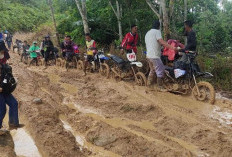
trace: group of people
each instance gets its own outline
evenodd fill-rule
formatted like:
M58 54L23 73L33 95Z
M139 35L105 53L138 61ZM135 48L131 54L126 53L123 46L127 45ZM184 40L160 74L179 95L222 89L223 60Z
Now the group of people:
M62 55L67 61L71 61L72 57L77 54L79 53L79 49L78 45L77 45L71 40L71 36L66 36L64 40L61 44ZM84 75L86 75L86 70L88 66L88 64L94 61L94 55L97 53L96 44L95 40L92 39L89 33L86 33L85 36L86 41L87 55L85 59L84 66Z
M180 58L180 62L187 63L187 58L186 53L189 51L196 51L197 40L196 39L196 34L193 30L192 27L193 23L190 21L185 21L184 24L185 36L187 36L187 44L184 49L182 49L170 45L162 39L162 37L160 29L160 23L158 20L154 22L152 29L148 31L145 37L145 40L147 52L147 59L149 62L150 67L150 71L147 84L152 85L154 78L155 73L157 77L157 84L160 91L166 91L166 90L163 86L163 80L165 67L161 59L162 52L161 51L161 46L171 49L177 52L181 56Z
M162 52L161 50L161 46L174 50L176 52L181 52L196 51L196 47L197 43L196 39L196 35L192 28L192 21L185 21L184 24L185 30L185 34L187 37L187 43L184 49L180 49L176 47L170 45L165 41L162 38L160 27L160 23L158 20L154 22L153 27L147 32L145 36L146 50L147 50L146 57L149 63L150 68L150 72L148 76L148 81L147 83L150 87L153 83L156 74L157 78L157 84L160 91L165 91L162 81L163 80L165 67L161 59ZM15 128L22 127L19 123L18 114L18 103L12 94L6 94L2 93L2 88L0 88L0 134L3 132L1 131L3 118L5 117L6 111L6 104L9 105L9 126ZM49 36L46 36L40 47L38 45L36 41L30 46L28 45L27 41L24 41L23 46L23 52L22 56L29 52L30 53L30 57L36 61L36 65L38 63L37 57L39 49L46 61L46 63L49 59L49 55L52 50L53 52L54 46ZM138 33L137 34L138 27L135 25L133 25L130 32L126 34L121 44L120 48L122 53L126 50L126 53L137 53ZM71 61L72 57L78 53L79 53L78 45L71 40L71 36L65 36L64 40L60 46L62 51L62 55L67 61ZM96 43L91 37L88 32L85 36L86 41L87 55L85 59L84 68L84 73L86 76L86 66L94 60L94 56L97 52ZM3 38L0 32L0 71L2 65L6 64L10 57L9 52L4 43ZM180 53L181 55L180 61L186 62L186 57L185 53ZM8 48L10 48L10 44L8 44ZM9 40L5 40L6 43Z
M37 42L38 41L34 41L31 46L30 46L26 40L23 42L22 49L21 62L24 56L30 55L31 60L30 65L34 60L37 66L38 64L38 56L43 56L45 59L45 66L47 66L48 61L51 55L51 51L52 53L55 49L53 42L51 40L49 35L45 36L43 41L41 42L40 47ZM20 47L21 46L16 47L19 49Z
M146 52L146 57L149 63L150 68L150 72L148 78L147 84L152 86L156 73L157 79L157 84L160 90L164 91L165 89L162 84L163 80L165 67L161 59L162 52L161 50L161 46L166 48L171 49L178 53L181 56L179 61L186 62L187 58L185 54L179 52L196 51L196 45L197 43L196 38L196 34L192 28L193 23L190 21L185 21L184 24L185 32L185 36L187 36L187 43L184 49L179 49L176 47L170 45L165 41L162 38L160 27L160 23L157 19L154 23L152 28L147 32L145 36ZM139 37L138 33L138 29L137 25L131 25L131 32L127 33L121 43L120 47L122 54L125 50L128 53L137 53L137 46ZM71 36L65 36L64 40L60 46L62 51L62 55L66 60L70 61L75 54L79 52L78 46L71 40ZM84 66L84 73L86 76L86 69L89 63L93 62L94 56L97 52L96 43L91 37L88 32L85 36L86 41L87 55L85 59ZM42 52L46 62L49 57L49 53L54 47L52 42L48 35L42 43ZM36 42L34 42L30 49L31 52L35 52L39 48ZM31 53L31 57L37 59L36 53Z
M161 91L166 91L166 90L163 86L163 81L165 66L162 61L161 58L162 55L161 46L173 50L180 55L181 55L180 60L182 62L186 63L187 61L186 52L191 51L196 51L197 40L196 39L196 34L193 30L192 28L193 24L191 21L185 21L184 24L184 30L185 34L183 35L187 36L187 42L186 46L182 49L170 45L165 41L163 40L160 28L160 23L157 19L153 24L153 27L147 32L145 36L146 52L146 56L147 60L149 63L150 71L148 76L147 85L150 86L154 83L155 74L156 75L158 88ZM137 53L138 34L137 31L138 29L136 25L132 25L131 30L131 32L127 33L124 38L121 45L121 52L125 52L123 51L126 50L126 53Z
M5 30L4 32L1 31L1 27L0 29L0 41L5 41L7 43L8 49L11 49L12 42L13 40L12 41L13 37L12 35L9 31Z

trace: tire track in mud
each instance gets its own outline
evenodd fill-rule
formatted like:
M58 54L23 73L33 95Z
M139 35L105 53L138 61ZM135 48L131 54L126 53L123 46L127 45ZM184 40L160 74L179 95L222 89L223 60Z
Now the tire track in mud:
M76 144L75 132L80 132L85 138L87 142L104 150L123 156L152 156L156 155L161 156L225 156L231 153L231 148L225 147L231 144L230 136L225 134L230 130L223 128L216 128L219 123L213 123L201 113L194 113L199 110L193 106L185 107L181 104L174 104L179 100L174 100L178 96L171 96L168 93L164 94L157 93L152 95L130 84L122 82L117 84L103 78L96 74L85 77L80 76L77 71L72 70L68 73L61 68L51 67L45 70L41 67L35 67L27 68L22 64L13 63L18 68L17 72L21 83L29 78L33 78L29 81L17 87L24 89L16 92L17 96L23 97L22 104L20 111L28 117L30 134L32 132L39 149L44 151L43 157L48 154L52 156L59 154L67 155L68 152L77 155L96 156L101 152L94 151L89 148L79 151L80 145ZM47 140L36 137L46 131L53 133L52 138L54 141L47 142L45 149L41 145ZM70 140L71 142L62 144L77 149L77 150L70 152L70 148L66 147L60 151L56 151L63 145L52 146L53 142L59 142L56 138L60 138L65 141ZM67 133L59 116L63 114L74 131L73 133ZM44 104L40 105L31 104L31 100L37 96L45 100ZM35 126L48 123L48 125L41 127L40 133ZM33 124L36 119L34 113L38 114L39 123ZM160 100L168 96L174 101ZM184 100L190 103L193 101L183 97ZM40 120L41 115L46 120ZM210 141L214 142L215 144L210 145ZM204 106L208 104L200 103ZM202 120L207 120L207 122L202 122Z

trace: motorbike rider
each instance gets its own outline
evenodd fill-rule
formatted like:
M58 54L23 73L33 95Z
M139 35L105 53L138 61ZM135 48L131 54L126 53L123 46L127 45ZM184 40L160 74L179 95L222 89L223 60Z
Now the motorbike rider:
M6 35L7 35L5 39L9 50L10 48L11 50L11 46L13 39L12 41L13 36L7 31Z
M180 49L179 55L182 56L179 61L180 61L187 64L188 60L187 59L186 52L192 51L196 51L197 42L196 35L195 31L192 28L193 24L192 21L187 20L187 21L184 22L184 27L185 31L184 35L187 36L187 44L184 49Z
M21 56L21 60L22 62L22 58L27 55L28 55L28 51L27 53L28 49L29 51L30 45L29 46L26 40L23 42L23 52Z
M16 48L19 54L19 52L21 47L22 41L18 39L15 40L15 45L13 47L13 53Z
M150 68L150 72L148 78L148 82L146 83L150 86L152 83L154 79L154 75L156 72L157 78L157 80L158 90L162 91L166 91L164 87L163 86L162 80L164 76L164 73L165 67L161 60L161 45L165 47L167 47L176 51L178 50L178 49L170 45L162 39L162 37L160 29L160 22L157 20L155 20L152 29L150 29L147 33L145 37L145 40L147 52L146 56L149 63Z
M36 62L36 66L38 66L38 58L36 57L38 57L37 53L40 49L41 48L37 45L37 41L34 41L33 44L29 49L30 56L32 60L31 61L29 65L31 65L31 64L34 60Z
M51 54L49 54L53 51L54 47L53 42L51 40L49 35L45 36L45 39L42 44L42 50L44 51L45 65L46 67L49 60Z
M75 48L76 44L71 40L71 36L66 36L64 40L61 44L62 54L64 58L68 61L71 61L73 56L75 55Z
M132 53L132 49L135 54L137 53L137 49L138 37L139 39L137 31L138 29L137 25L132 25L131 28L131 32L127 33L124 38L121 44L120 49L120 50L123 55L124 49L125 49L127 53Z
M85 36L86 42L87 53L87 57L85 58L84 69L84 75L86 75L86 69L89 63L93 62L94 60L94 56L97 52L96 46L96 42L92 39L89 33L88 32Z

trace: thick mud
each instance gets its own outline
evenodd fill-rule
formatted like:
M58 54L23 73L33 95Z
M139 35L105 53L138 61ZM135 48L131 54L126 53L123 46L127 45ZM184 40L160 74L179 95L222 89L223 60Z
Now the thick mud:
M232 103L229 99L225 100L218 99L215 105L208 104L194 100L191 96L184 96L152 91L144 87L139 87L131 82L116 82L110 79L107 79L96 73L83 76L83 72L78 70L73 69L67 72L64 68L56 67L28 67L24 64L19 62L19 56L16 54L12 54L13 71L19 82L17 89L14 94L20 102L20 109L21 121L26 125L25 128L31 137L41 156L46 157L55 157L60 156L67 157L100 156L111 157L125 156L134 157L148 156L169 157L230 157L232 153ZM0 136L0 152L8 152L7 156L14 156L18 155L16 148L17 144L13 142L14 134L4 136ZM35 98L43 99L41 104L32 103ZM26 149L29 153L31 148L25 144Z

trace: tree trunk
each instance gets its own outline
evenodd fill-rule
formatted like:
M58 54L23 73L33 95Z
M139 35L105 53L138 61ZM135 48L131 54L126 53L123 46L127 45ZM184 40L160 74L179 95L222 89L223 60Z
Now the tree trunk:
M164 34L164 40L168 40L170 37L170 33L169 24L170 26L168 12L166 6L166 1L165 0L161 0L160 3L162 10L163 16L163 20Z
M157 16L160 20L161 22L161 26L163 23L164 39L164 40L168 40L170 37L170 21L169 14L168 10L166 6L166 0L159 0L159 4L158 1L157 0L153 0L153 2L158 4L160 5L160 9L162 9L158 11L155 7L151 1L152 0L146 0L146 1L149 6ZM173 12L174 2L174 0L170 0L170 6L168 6L172 8L168 9L172 12Z
M184 0L184 20L187 20L187 0Z
M84 32L86 33L90 33L88 23L87 15L86 4L86 0L81 0L81 2L80 4L80 0L75 0L77 7L82 18L82 20L84 28Z
M120 7L118 0L116 0L116 2L117 12L113 6L112 2L113 1L109 0L109 3L111 7L113 10L113 11L115 14L117 18L119 31L119 38L121 42L123 37L122 32L121 20L122 16L122 7Z
M157 16L159 19L161 18L159 13L151 2L150 0L146 0L146 2L148 5Z
M118 20L119 34L119 38L122 43L122 41L123 37L122 32L121 20Z
M163 22L162 18L160 18L159 17L160 25L160 30L162 31ZM160 4L159 7L159 13L160 17L163 17L162 16L162 9Z
M188 20L187 19L187 0L184 0L184 21ZM185 37L184 40L185 41L185 45L187 45L187 37Z
M54 14L54 10L52 2L52 0L48 0L48 4L49 4L51 10L51 14L52 16L53 22L55 29L57 41L58 47L60 44L60 40L59 35L57 31L56 21L55 18Z

